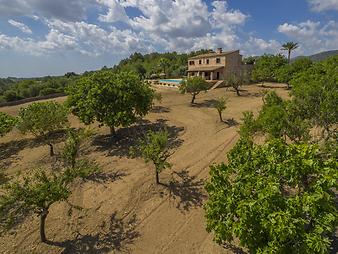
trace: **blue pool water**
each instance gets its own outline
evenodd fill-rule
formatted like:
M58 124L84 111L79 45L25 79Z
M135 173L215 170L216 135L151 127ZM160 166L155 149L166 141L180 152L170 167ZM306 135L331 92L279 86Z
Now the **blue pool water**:
M181 83L182 81L182 79L162 79L158 81L161 81L159 82L168 83Z

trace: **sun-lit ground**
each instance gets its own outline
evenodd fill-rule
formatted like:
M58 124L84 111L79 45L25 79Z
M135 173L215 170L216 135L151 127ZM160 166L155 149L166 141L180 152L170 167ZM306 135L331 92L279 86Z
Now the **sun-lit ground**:
M51 241L49 245L39 243L38 219L35 215L28 218L14 230L0 238L0 253L164 253L235 253L235 247L226 249L222 248L212 241L212 235L206 232L205 227L204 212L202 206L206 198L203 185L208 176L208 165L226 160L226 154L238 138L237 132L243 111L251 110L257 112L262 104L262 90L271 88L262 88L256 85L242 87L242 96L238 97L233 90L222 88L199 94L194 105L190 105L190 95L182 95L172 88L158 88L164 98L141 123L118 131L118 140L112 141L109 136L109 131L107 127L97 128L97 133L85 148L83 154L98 162L104 171L86 182L77 181L74 185L70 202L83 208L82 210L74 210L71 216L66 215L69 207L65 202L53 205L47 218L46 227L47 238ZM30 136L20 134L17 130L0 139L0 153L1 165L9 176L14 176L20 172L26 172L38 167L50 168L56 159L48 157L48 146ZM176 151L170 159L173 168L160 174L160 181L164 184L156 187L153 166L145 164L141 158L128 158L129 148L147 129L168 128ZM214 100L224 95L228 100L226 109L223 115L225 122L220 122L216 111L212 106ZM15 115L23 105L0 108L0 110ZM281 85L272 85L280 96L287 97L288 91ZM55 146L56 153L61 153L63 142L61 137ZM71 115L70 120L73 127L82 126L75 117ZM66 98L57 98L61 103Z

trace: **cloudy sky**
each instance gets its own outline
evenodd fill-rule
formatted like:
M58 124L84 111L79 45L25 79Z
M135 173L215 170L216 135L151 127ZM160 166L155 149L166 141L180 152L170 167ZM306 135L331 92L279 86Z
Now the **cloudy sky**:
M338 0L233 0L221 1L199 0L0 0L0 77L14 76L26 77L63 74L69 71L81 72L100 68L105 65L112 66L135 51L143 53L173 51L186 52L203 48L213 48L222 47L226 50L239 49L245 55L254 55L280 52L280 44L286 41L299 41L300 47L295 51L295 55L311 54L325 50L338 49Z

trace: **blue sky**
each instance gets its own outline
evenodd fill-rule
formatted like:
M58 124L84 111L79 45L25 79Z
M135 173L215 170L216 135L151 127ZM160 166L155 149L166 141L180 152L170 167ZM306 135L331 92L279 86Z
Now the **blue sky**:
M243 55L259 55L265 53L280 53L281 44L287 41L299 41L300 47L294 52L294 56L311 54L326 50L338 49L338 0L230 0L224 1L186 0L38 0L0 0L0 77L14 76L21 77L30 77L46 75L61 75L69 71L81 72L100 68L105 65L112 66L135 51L143 53L173 51L186 52L203 48L215 49L222 46L225 50L240 49Z

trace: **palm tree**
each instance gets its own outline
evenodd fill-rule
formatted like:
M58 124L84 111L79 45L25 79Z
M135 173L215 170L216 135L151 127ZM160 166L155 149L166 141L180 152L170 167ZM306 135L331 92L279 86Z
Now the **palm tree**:
M298 47L298 43L292 42L287 42L282 45L282 49L280 50L287 50L288 52L288 61L290 64L290 61L291 51L297 49Z

